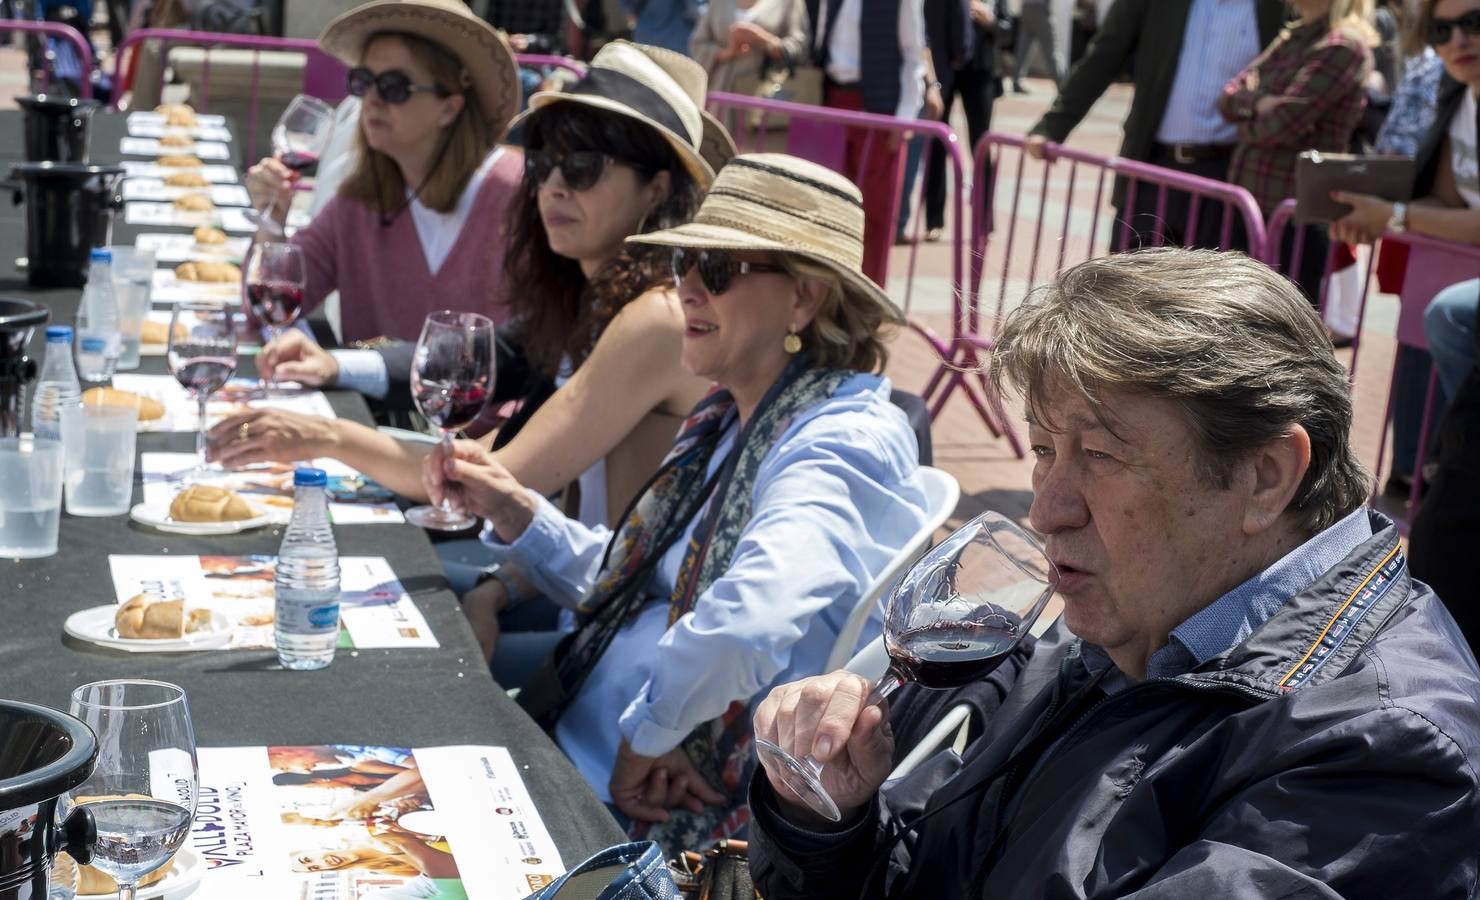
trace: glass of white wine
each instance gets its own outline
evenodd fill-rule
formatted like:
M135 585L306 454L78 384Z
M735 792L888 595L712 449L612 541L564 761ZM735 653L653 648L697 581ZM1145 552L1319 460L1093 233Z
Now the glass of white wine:
M198 776L193 730L184 689L166 682L143 680L112 680L89 683L73 690L69 712L94 730L100 751L91 777L72 791L72 799L92 813L97 835L90 863L119 883L119 900L135 900L137 881L164 866L185 841L196 809Z

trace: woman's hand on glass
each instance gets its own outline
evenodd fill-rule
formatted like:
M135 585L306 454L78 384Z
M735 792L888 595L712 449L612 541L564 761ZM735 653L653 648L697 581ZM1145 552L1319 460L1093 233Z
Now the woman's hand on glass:
M271 215L279 222L284 222L292 199L292 187L298 176L274 157L266 157L247 171L246 185L253 209L261 209L272 202Z
M238 468L260 462L293 462L331 455L338 440L334 420L275 408L257 408L226 418L209 430L207 437L207 459L226 468Z
M338 363L333 356L300 330L288 329L265 347L255 358L259 374L265 381L296 382L308 387L319 387L336 383L340 371Z
M478 443L466 439L452 442L450 454L445 444L438 444L425 458L423 466L424 484L433 503L440 504L446 497L454 508L490 522L501 541L511 543L521 535L533 520L537 504L516 478Z
M821 782L842 813L844 822L868 804L891 772L894 742L882 707L869 702L872 683L860 675L841 670L776 687L757 708L754 719L755 736L772 742L798 759L810 755L823 764ZM787 817L800 823L831 825L791 792L769 767L766 773ZM760 757L763 767L772 761L763 753Z

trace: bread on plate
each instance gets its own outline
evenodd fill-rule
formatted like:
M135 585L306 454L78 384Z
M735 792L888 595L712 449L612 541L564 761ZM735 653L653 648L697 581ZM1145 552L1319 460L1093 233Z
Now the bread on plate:
M185 489L175 496L170 507L170 517L176 522L199 523L240 521L256 517L256 511L236 492L216 486L205 484L197 484Z

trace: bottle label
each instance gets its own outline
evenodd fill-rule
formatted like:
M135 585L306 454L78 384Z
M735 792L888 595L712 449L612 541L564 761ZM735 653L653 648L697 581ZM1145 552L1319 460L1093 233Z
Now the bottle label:
M338 628L340 606L338 591L329 592L296 590L279 586L276 591L276 629L289 634L312 634L332 632Z

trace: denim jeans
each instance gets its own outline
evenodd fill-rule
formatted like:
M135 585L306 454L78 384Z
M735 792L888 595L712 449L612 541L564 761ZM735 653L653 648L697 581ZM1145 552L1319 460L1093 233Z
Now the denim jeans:
M1453 398L1476 363L1475 338L1477 307L1480 303L1480 278L1452 285L1439 293L1430 304L1424 313L1424 330L1437 371L1440 384L1446 397Z

